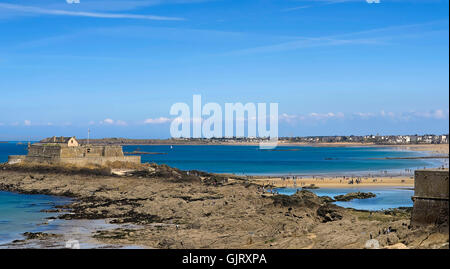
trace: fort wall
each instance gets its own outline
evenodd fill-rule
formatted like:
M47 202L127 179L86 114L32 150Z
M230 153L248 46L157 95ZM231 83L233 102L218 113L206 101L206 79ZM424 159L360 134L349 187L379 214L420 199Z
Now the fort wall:
M448 226L449 222L449 169L428 169L426 170L415 170L415 192L413 197L414 205L412 213L411 222L412 226L435 225L441 225Z
M76 165L83 166L91 164L105 165L109 162L113 162L118 161L123 162L140 163L141 161L141 156L125 156L123 157L95 157L73 158L61 158L60 163L74 164Z

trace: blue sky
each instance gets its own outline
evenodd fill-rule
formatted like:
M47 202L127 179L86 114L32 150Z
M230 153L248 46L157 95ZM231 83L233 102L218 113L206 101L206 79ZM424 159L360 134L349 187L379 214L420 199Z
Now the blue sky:
M0 0L0 140L33 139L56 135L85 137L89 127L93 137L165 138L169 136L170 106L177 102L192 103L192 94L201 94L204 102L255 102L279 102L279 127L281 136L441 133L449 133L449 2L436 0L417 1L381 0L379 4L370 4L363 0L344 1L258 0L130 0L80 0L80 4L69 4L64 0Z

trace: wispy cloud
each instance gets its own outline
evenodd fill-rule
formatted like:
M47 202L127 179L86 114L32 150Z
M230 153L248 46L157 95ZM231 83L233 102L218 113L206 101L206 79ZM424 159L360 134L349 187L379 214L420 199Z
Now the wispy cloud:
M109 124L113 124L114 122L115 121L109 118L108 118L104 120L100 123Z
M124 19L134 19L151 20L170 21L183 20L183 18L174 17L170 17L151 15L130 14L118 13L106 13L94 12L76 11L72 11L57 9L49 9L37 7L11 4L4 3L0 3L0 8L8 9L23 12L37 14L51 15L68 16L88 17L99 18Z
M207 2L213 1L215 0L108 0L106 5L104 0L90 0L88 1L82 1L82 6L90 9L101 10L130 10L143 7L163 5L192 4Z
M145 124L161 124L166 123L171 121L171 119L169 118L164 117L160 117L158 118L149 118L145 120L144 121Z
M231 54L251 54L258 53L277 52L282 51L295 50L303 48L308 48L326 46L356 45L371 44L381 44L384 42L377 38L371 38L349 39L338 39L327 37L320 37L318 38L302 38L295 41L272 45L256 47L252 48L239 50L237 51L231 52Z
M435 110L422 112L413 111L401 114L400 116L405 119L409 120L410 119L418 118L433 119L441 120L444 119L448 119L449 115L449 110L439 109Z
M337 112L319 113L314 112L306 114L290 114L284 113L279 116L279 120L288 123L295 123L308 121L309 122L318 121L335 120L339 119L352 120L363 120L380 119L400 121L409 121L425 119L440 120L447 120L449 117L449 110L441 109L435 109L437 110L423 111L393 112L387 112L383 110L379 112L359 112L349 113L345 114L341 112Z
M324 121L330 119L343 119L345 118L345 114L341 112L333 112L323 113L311 112L313 113L304 114L300 114L296 115L284 113L279 116L279 120L282 121L289 123L293 123L301 121Z
M126 126L128 125L127 122L120 120L114 120L110 118L107 118L102 121L100 121L100 124L103 125L113 125L122 126ZM91 120L90 124L91 126L93 122Z
M286 12L297 10L304 9L311 7L312 6L295 6L297 7L286 8L281 11Z
M387 44L393 40L403 38L422 38L425 36L432 34L438 34L440 35L448 33L448 20L439 20L418 24L400 25L384 27L372 29L332 35L313 37L296 37L294 40L280 43L249 48L239 50L230 52L227 54L245 54L266 53L284 51L295 50L299 49L326 46L360 45L380 45ZM436 27L441 27L442 29L436 31Z
M364 0L316 0L314 1L309 0L303 2L311 3L311 5L296 6L294 7L282 9L281 11L286 12L288 12L303 9L320 6L336 4L342 3L359 1L360 2L367 2Z

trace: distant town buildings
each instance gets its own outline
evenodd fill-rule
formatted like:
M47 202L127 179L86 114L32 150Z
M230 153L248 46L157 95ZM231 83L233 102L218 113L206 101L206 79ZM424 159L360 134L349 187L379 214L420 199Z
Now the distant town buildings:
M419 144L449 144L449 134L439 135L376 135L354 136L355 135L345 136L317 136L295 137L279 137L278 139L279 143L303 143L307 144L318 143L362 143L386 145ZM91 144L100 145L138 145L165 144L169 145L186 144L212 144L256 144L262 142L267 142L269 138L259 137L222 137L218 138L181 138L159 139L139 139L117 138L90 139ZM77 141L82 145L87 145L87 139L81 139Z
M449 135L447 134L445 135L377 135L355 136L322 136L300 137L285 137L279 138L279 141L286 142L311 143L335 143L344 142L363 143L386 144L449 144Z
M384 135L346 136L317 136L295 137L279 137L278 140L281 143L364 143L392 145L411 144L449 144L449 134L444 135ZM268 138L252 137L225 137L223 138L186 138L168 139L176 143L181 143L185 142L194 143L210 144L219 143L256 143L266 141Z

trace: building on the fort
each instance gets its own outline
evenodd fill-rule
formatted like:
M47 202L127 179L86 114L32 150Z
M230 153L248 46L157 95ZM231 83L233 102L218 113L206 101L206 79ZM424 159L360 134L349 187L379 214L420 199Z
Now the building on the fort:
M75 137L59 137L53 136L53 137L42 140L41 143L49 143L60 144L64 144L68 146L69 147L74 147L79 146L79 144Z
M25 162L44 163L51 164L64 163L80 165L95 164L103 165L107 163L116 161L125 162L140 163L141 159L140 156L125 156L122 150L122 147L117 145L82 145L77 141L75 137L50 137L52 138L47 138L37 143L32 144L28 146L28 155L15 155L9 156L8 163L12 164L16 163Z

